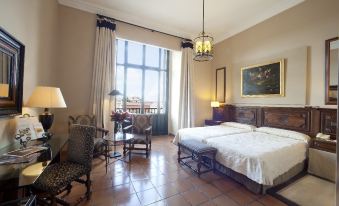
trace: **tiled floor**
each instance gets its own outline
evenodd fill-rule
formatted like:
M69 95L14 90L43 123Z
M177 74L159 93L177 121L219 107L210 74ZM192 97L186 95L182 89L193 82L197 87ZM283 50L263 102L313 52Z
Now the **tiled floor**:
M133 155L130 164L119 161L111 164L107 175L105 172L105 160L97 158L93 161L92 182L92 196L91 200L82 202L81 205L101 206L120 205L129 205L134 206L143 205L160 206L164 205L173 206L184 206L195 205L210 206L214 205L231 206L247 205L254 206L276 206L285 205L276 199L268 195L255 195L231 179L223 177L211 173L203 174L200 179L187 168L180 166L177 162L177 147L171 143L171 137L166 136L152 138L152 151L149 159L139 155ZM85 191L83 185L75 185L71 193L66 199L72 203Z

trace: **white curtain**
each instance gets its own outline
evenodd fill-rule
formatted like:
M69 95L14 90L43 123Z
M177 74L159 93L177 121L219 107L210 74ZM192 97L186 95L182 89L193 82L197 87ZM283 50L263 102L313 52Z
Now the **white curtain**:
M178 129L185 128L194 127L194 121L195 117L194 112L194 81L193 83L194 78L193 55L193 46L192 42L187 42L187 41L182 43L182 57L180 85L179 109L179 114Z
M96 40L95 45L95 51L93 73L91 96L91 105L92 107L90 113L96 116L97 120L97 126L103 127L111 131L113 130L113 124L110 119L110 116L113 110L115 110L114 105L113 98L108 95L114 88L115 84L115 56L115 44L116 40L115 29L115 25L112 19L97 14Z

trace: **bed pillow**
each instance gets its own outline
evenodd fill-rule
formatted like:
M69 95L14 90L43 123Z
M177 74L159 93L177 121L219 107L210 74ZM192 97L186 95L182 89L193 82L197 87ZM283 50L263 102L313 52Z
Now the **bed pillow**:
M220 125L222 125L236 128L245 129L249 130L254 131L256 127L252 125L240 123L234 122L225 122Z
M255 131L259 132L268 133L266 134L271 134L283 137L291 138L292 139L301 140L307 142L311 139L310 138L308 135L298 132L284 129L273 128L269 127L259 127L261 128L256 128Z

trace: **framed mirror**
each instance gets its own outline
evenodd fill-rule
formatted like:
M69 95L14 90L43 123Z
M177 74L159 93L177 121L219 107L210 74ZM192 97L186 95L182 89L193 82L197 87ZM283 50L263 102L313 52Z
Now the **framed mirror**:
M225 88L226 84L226 67L221 68L217 69L216 70L216 87L215 100L221 103L225 103L226 92Z
M325 41L325 104L330 105L336 105L337 103L338 78L338 71L339 63L338 59L339 41L338 37L334 37L336 38L329 39Z
M25 49L24 45L0 27L0 116L21 114L22 110L23 84L24 60L24 55Z

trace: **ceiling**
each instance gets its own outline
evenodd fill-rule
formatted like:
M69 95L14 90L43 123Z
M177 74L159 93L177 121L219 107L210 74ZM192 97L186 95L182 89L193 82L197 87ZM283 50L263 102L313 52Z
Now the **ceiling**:
M194 38L202 31L202 0L59 0L60 4L76 8L93 13L105 15L120 20L152 29L186 38ZM249 28L273 16L298 4L305 0L205 0L205 31L214 37L216 42L223 40Z

